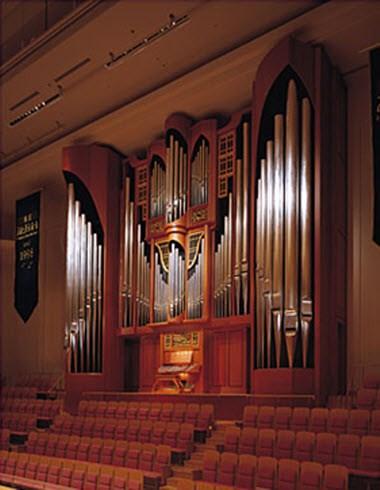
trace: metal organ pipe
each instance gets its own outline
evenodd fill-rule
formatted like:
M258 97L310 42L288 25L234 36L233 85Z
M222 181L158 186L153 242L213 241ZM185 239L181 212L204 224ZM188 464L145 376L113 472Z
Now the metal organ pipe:
M69 183L68 188L67 246L66 292L67 302L67 313L66 334L68 338L69 358L69 368L71 372L99 372L102 368L102 320L103 316L102 297L102 262L103 252L102 245L98 243L98 234L93 231L91 223L81 209L81 203L75 199L75 193L74 184Z
M266 157L260 161L259 179L257 183L256 218L256 367L282 366L281 353L283 346L286 351L288 365L294 368L297 344L300 339L302 347L302 366L306 368L313 314L312 284L312 117L309 99L305 98L299 100L295 80L290 80L287 88L286 115L278 114L274 116L274 141L266 141ZM301 125L297 120L301 114ZM281 345L285 338L285 346ZM272 352L276 353L272 360Z

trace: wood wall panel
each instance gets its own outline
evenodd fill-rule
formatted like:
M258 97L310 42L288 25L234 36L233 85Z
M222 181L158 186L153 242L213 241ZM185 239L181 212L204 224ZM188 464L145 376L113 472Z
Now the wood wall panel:
M141 338L140 349L140 384L139 391L151 391L152 386L155 380L155 376L158 368L160 364L159 359L159 336L145 336Z
M209 392L221 392L242 393L246 392L247 366L246 368L247 350L247 336L246 327L238 327L240 328L224 329L220 328L217 330L209 332L208 339L208 348L207 348L209 363L208 373L209 381Z

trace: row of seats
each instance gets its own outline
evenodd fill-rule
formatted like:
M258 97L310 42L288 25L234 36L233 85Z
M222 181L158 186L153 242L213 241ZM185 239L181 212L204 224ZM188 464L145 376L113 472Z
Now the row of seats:
M160 420L164 421L185 422L193 424L201 429L206 429L214 423L214 406L211 404L183 403L137 402L126 402L86 400L81 400L79 404L78 414L83 416L113 418L126 419L130 420L135 419L156 421Z
M359 408L367 409L371 410L376 409L380 409L380 388L361 388L356 392L355 403L356 407Z
M220 455L217 451L207 451L204 457L202 475L203 482L199 482L196 487L197 490L213 490L218 488L218 484L232 486L239 489L251 489L255 488L296 490L297 489L317 490L321 489L344 490L348 488L348 472L346 468L338 465L328 465L324 466L319 463L311 462L300 462L289 459L277 459L270 457L257 457L249 455L238 455L231 453L224 453Z
M27 448L27 453L43 454L65 458L80 459L91 461L95 463L104 462L120 465L124 464L123 461L129 458L135 458L139 459L142 448L147 447L150 452L155 452L156 447L163 447L189 454L192 448L192 443L188 439L170 438L169 430L162 443L143 443L139 441L131 441L108 439L99 437L73 436L50 434L43 432L31 432L28 437ZM133 455L128 453L133 449ZM127 465L132 468L135 466ZM183 435L183 431L179 433Z
M78 437L94 437L107 439L122 440L132 442L137 441L145 443L161 444L165 444L171 447L181 449L188 457L193 450L194 430L194 425L185 423L181 424L177 422L158 422L133 420L129 421L120 421L109 419L100 419L88 418L84 419L83 425L79 424L78 417L73 420L69 417L65 417L61 426L55 423L49 430L55 434L72 435Z
M370 411L362 409L354 409L350 410L342 408L316 408L310 409L306 407L295 407L297 408L285 407L261 406L249 405L244 408L243 417L243 427L271 428L276 429L290 429L295 431L326 432L331 432L337 434L348 433L360 435L380 435L380 410L376 410Z
M225 433L223 447L219 448L224 451L243 454L250 454L260 456L272 456L278 458L288 458L303 461L313 461L325 464L330 464L334 463L346 466L353 469L357 468L366 471L380 471L380 437L374 436L361 436L346 434L337 435L329 433L296 432L288 430L245 428L241 430L235 427L229 427Z
M9 429L0 429L0 449L8 449L9 445L10 432Z
M5 412L7 413L0 413L0 420L1 428L9 429L13 431L20 432L28 432L35 429L37 424L37 416L33 414L11 413Z
M27 452L30 454L37 454L75 460L89 461L89 462L122 466L149 471L155 471L159 472L163 470L163 478L168 473L171 457L171 446L165 445L143 444L139 442L115 441L111 439L107 439L72 436L58 436L53 434L35 433L30 433L27 444Z
M33 399L7 398L0 401L0 410L6 412L10 412L33 413L45 417L50 417L52 418L59 414L63 409L63 400Z
M59 490L70 489L101 490L123 490L127 489L142 490L144 482L144 473L140 471L88 463L65 460L43 456L31 455L21 453L0 451L0 482L20 488Z

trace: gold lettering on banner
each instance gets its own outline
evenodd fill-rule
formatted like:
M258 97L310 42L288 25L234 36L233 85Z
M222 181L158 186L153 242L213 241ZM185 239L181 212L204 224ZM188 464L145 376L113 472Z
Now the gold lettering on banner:
M208 218L208 213L207 208L203 208L201 209L195 210L192 212L191 219L191 223L194 224L204 221L206 221Z

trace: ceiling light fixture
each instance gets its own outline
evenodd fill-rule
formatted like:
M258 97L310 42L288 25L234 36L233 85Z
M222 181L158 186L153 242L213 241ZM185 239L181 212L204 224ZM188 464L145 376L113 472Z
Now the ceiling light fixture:
M9 122L9 127L13 127L24 121L30 117L57 102L62 98L63 94L63 88L60 86L58 86L59 92L40 102L35 105L28 110L24 112L19 115L14 119Z
M187 14L177 18L171 13L169 17L169 22L156 31L144 38L139 42L135 45L128 49L116 55L110 51L110 59L104 66L105 68L110 69L114 68L119 65L124 61L127 56L131 56L135 55L145 49L145 48L172 31L188 22L190 18Z

